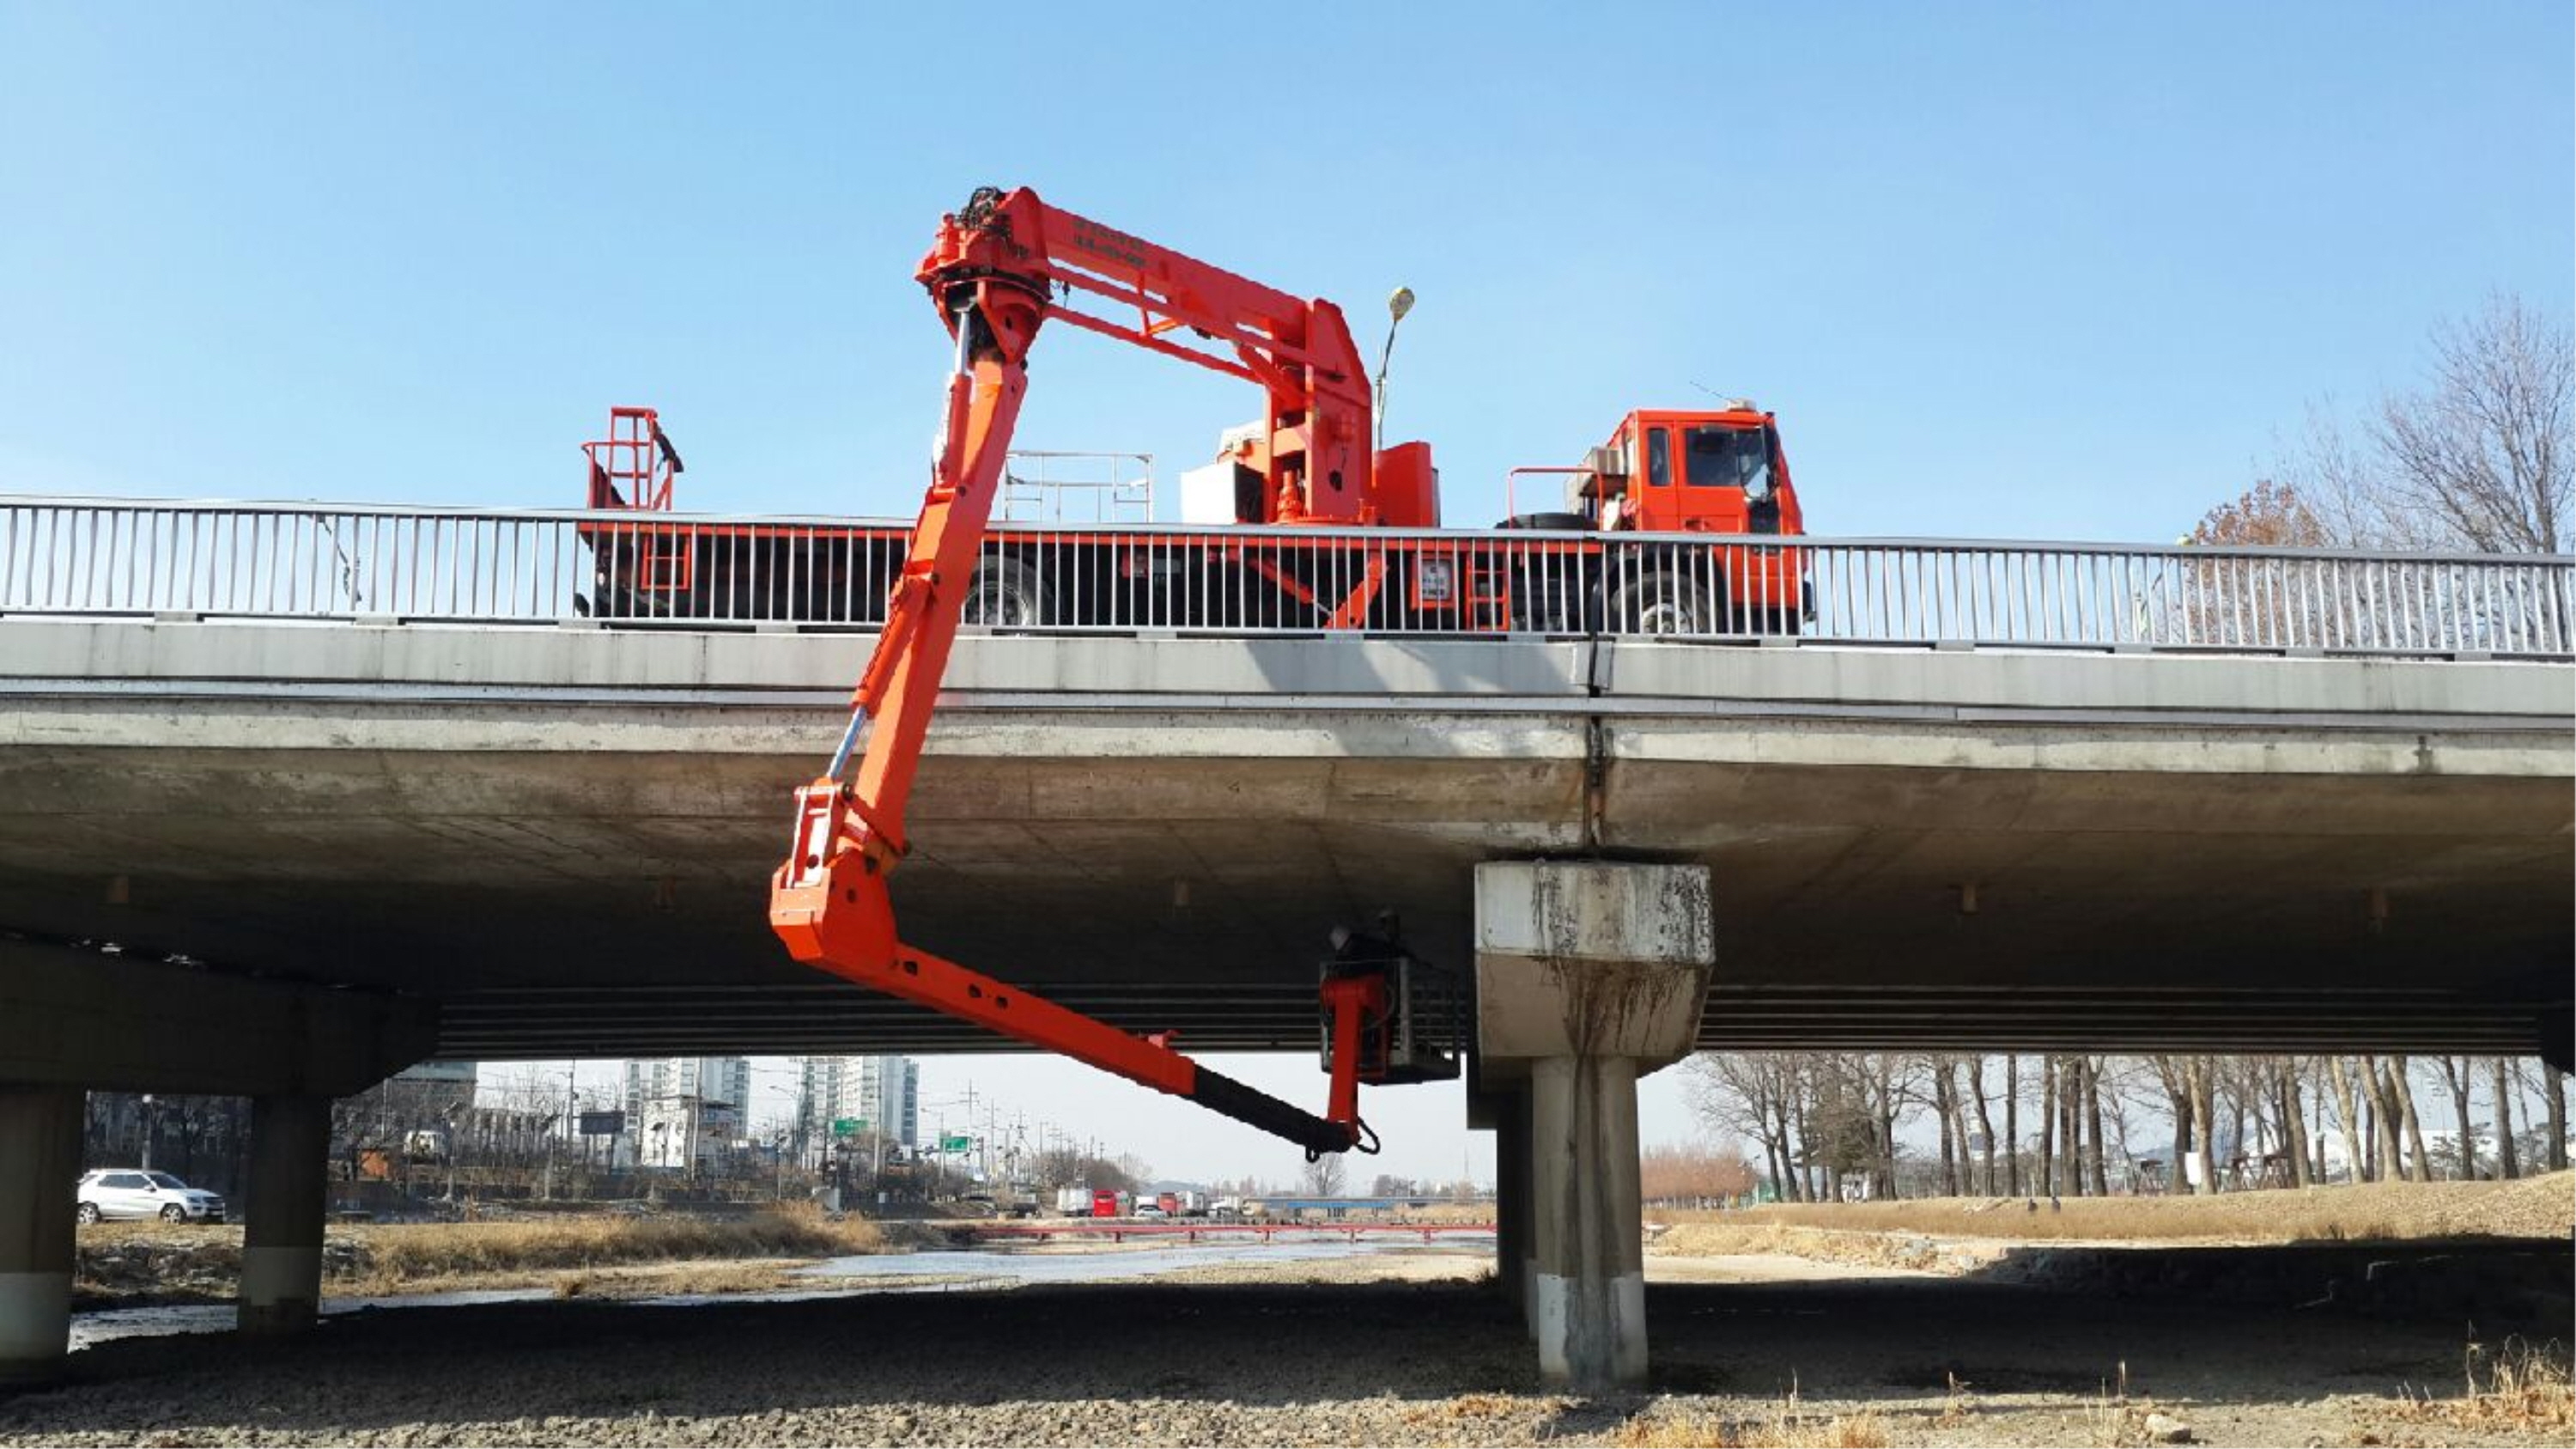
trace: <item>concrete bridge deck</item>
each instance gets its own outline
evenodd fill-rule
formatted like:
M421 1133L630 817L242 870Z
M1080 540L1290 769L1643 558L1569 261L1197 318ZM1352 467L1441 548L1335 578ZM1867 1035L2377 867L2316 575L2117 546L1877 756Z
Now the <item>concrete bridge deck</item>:
M2554 663L1574 641L973 637L961 642L913 815L917 850L896 881L910 938L1138 1029L1177 1029L1201 1050L1309 1046L1314 968L1330 926L1393 908L1427 956L1463 966L1470 954L1470 875L1480 859L1582 854L1709 866L1719 944L1702 1045L2528 1051L2565 1022L2576 886L2570 666ZM783 845L789 789L818 768L867 640L850 634L8 618L0 634L0 921L27 954L84 941L282 980L395 994L426 1010L440 1055L488 1058L699 1051L983 1050L993 1039L795 967L765 929L761 883Z

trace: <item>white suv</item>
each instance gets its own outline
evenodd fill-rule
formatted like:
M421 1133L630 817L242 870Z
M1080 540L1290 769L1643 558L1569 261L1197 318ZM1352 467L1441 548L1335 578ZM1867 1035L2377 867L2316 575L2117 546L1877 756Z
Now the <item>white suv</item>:
M84 1174L77 1186L77 1218L83 1225L111 1219L159 1219L173 1223L190 1221L224 1223L226 1202L220 1195L190 1187L169 1173L138 1169L95 1169Z

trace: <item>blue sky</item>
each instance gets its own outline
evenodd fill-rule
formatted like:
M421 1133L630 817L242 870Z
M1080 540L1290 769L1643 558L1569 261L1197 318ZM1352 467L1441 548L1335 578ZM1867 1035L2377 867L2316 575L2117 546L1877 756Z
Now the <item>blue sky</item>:
M0 489L560 505L578 493L577 445L617 401L658 405L692 463L683 502L707 508L908 514L917 496L945 350L910 274L938 215L983 181L1010 183L1291 290L1341 299L1372 349L1390 284L1421 293L1397 360L1390 434L1434 441L1454 523L1490 522L1506 466L1569 461L1629 407L1743 392L1778 410L1816 531L2167 539L2244 483L2311 398L2360 399L2413 373L2427 325L2505 286L2563 313L2571 291L2570 9L2560 2L2469 6L1536 8L1320 6L1268 27L1195 6L962 23L936 7L36 7L0 4ZM1022 440L1036 446L1144 449L1186 467L1257 405L1248 387L1062 329L1040 342Z
M917 498L945 360L942 332L909 276L938 216L982 182L1034 185L1056 202L1290 290L1342 300L1372 350L1390 285L1421 294L1397 357L1389 435L1434 441L1453 524L1491 522L1507 466L1570 461L1629 409L1743 392L1776 409L1815 532L2168 540L2245 484L2315 399L2361 400L2414 374L2428 326L2503 287L2565 316L2576 247L2570 8L2560 0L2454 6L1355 6L1031 11L839 6L47 6L0 0L0 490L568 506L579 497L578 445L616 402L656 404L690 460L685 507L908 515ZM1258 405L1243 385L1058 328L1036 350L1023 443L1153 451L1176 473ZM1648 1137L1677 1132L1677 1097L1650 1112Z

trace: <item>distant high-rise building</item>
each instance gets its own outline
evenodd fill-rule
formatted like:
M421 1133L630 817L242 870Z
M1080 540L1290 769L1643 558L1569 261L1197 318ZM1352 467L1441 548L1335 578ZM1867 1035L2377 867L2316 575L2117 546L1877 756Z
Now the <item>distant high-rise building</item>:
M627 1135L632 1143L632 1160L646 1169L682 1170L707 1167L747 1138L751 1090L750 1065L747 1057L637 1059L626 1062L623 1102Z
M800 1149L807 1162L819 1162L833 1141L835 1122L864 1123L856 1137L873 1151L877 1144L908 1147L918 1138L918 1065L906 1057L889 1055L862 1057L811 1057L804 1059L796 1126Z

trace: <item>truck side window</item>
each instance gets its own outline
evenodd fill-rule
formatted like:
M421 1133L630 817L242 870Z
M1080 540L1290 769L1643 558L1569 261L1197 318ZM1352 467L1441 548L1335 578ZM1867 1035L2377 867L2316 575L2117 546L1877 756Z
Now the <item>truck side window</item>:
M1667 486L1671 481L1671 463L1669 455L1668 429L1658 426L1645 429L1646 447L1646 480L1650 486Z

